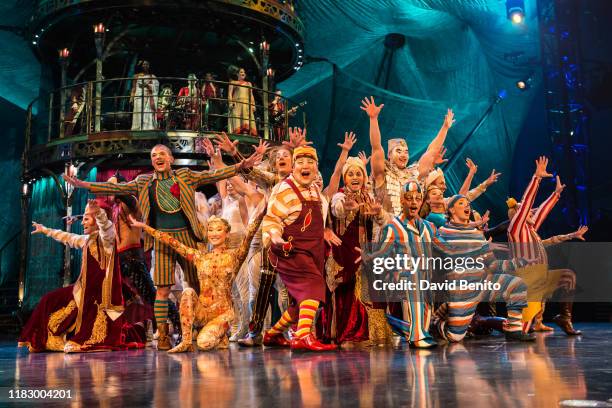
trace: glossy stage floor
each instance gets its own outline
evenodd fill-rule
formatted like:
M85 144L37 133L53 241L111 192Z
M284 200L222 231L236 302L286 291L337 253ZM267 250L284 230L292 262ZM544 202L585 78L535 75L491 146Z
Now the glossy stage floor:
M499 336L467 340L462 343L429 350L413 350L403 346L399 349L345 350L329 353L292 353L288 350L268 349L240 349L234 345L229 350L171 355L149 349L136 351L64 355L60 353L28 354L26 349L17 349L13 342L3 341L0 347L0 405L31 406L35 401L9 399L10 391L16 389L51 389L70 390L71 400L38 400L48 406L126 407L147 406L257 407L334 406L384 407L388 406L439 407L462 406L477 407L564 406L612 406L605 402L612 397L612 324L577 324L586 334L582 337L567 337L558 330L551 334L539 334L536 343L507 343ZM585 405L575 400L600 401L600 405Z

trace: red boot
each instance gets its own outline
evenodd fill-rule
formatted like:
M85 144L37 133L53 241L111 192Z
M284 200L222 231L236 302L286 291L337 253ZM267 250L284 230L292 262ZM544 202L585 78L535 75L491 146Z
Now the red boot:
M337 346L333 344L324 344L320 342L316 339L312 333L311 333L303 337L298 337L294 338L291 342L291 349L294 350L325 351L329 351L336 350Z
M270 334L266 332L263 337L263 345L267 347L288 347L292 344L281 334Z

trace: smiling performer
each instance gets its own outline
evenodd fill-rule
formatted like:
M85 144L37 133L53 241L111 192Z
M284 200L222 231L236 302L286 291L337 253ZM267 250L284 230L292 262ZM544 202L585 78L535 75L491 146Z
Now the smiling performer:
M32 234L43 234L59 242L82 250L81 273L74 284L51 292L43 296L22 331L19 340L19 346L27 346L30 352L51 351L77 352L106 351L137 347L142 348L146 339L144 325L133 326L127 322L124 313L124 301L122 293L122 283L118 257L116 257L115 230L105 211L101 209L95 200L90 200L85 209L82 220L84 235L79 235L49 228L34 222Z
M341 245L332 247L332 254L327 258L325 268L327 285L329 290L327 300L320 319L326 340L332 340L338 344L349 343L361 343L371 345L380 345L388 343L391 337L391 331L386 321L383 308L371 301L367 283L363 276L361 262L356 262L360 253L354 249L371 242L373 235L373 227L375 223L381 226L385 224L385 213L366 187L367 173L364 161L356 157L349 157L342 169L344 189L332 197L331 211L334 231L342 241Z
M156 230L143 223L131 219L134 225L142 228L157 241L162 241L187 260L196 265L201 294L198 296L193 288L186 288L182 293L180 308L181 322L183 337L181 343L168 352L173 353L194 351L192 340L193 325L204 326L198 334L196 340L197 348L204 351L216 348L227 348L229 340L227 334L230 324L234 317L231 293L233 282L248 253L250 243L258 228L263 217L263 210L258 215L249 227L244 238L237 249L227 249L228 234L231 228L227 220L214 216L208 218L207 235L207 240L211 247L212 251L206 251L203 244L201 250L195 249L181 243L170 234Z
M405 255L416 258L422 257L432 258L431 245L436 230L433 224L420 218L419 213L423 200L423 196L421 188L417 182L413 181L403 186L401 197L402 213L399 217L395 217L382 231L381 238L383 242L377 256L391 257L397 255ZM387 314L388 321L397 333L403 335L412 347L421 348L433 347L437 344L429 333L429 328L432 315L432 301L429 291L423 291L420 287L420 280L431 281L432 273L427 264L415 271L407 271L408 280L413 284L413 289L405 290L405 297L402 301L402 309L403 321Z
M542 312L544 301L552 295L556 289L560 288L566 280L575 282L575 272L569 269L548 270L548 258L545 246L564 240L573 239L573 235L566 236L562 239L553 237L549 241L545 241L538 235L537 231L559 199L564 187L558 176L555 190L538 208L532 208L542 178L553 177L547 171L548 159L542 155L536 162L536 170L519 204L515 199L507 200L510 223L507 232L512 254L515 258L521 257L530 260L529 264L516 271L516 275L522 277L528 285L529 301L528 307L523 311L523 320L527 326L531 326L533 320ZM573 283L564 288L563 299L561 305L561 314L555 318L555 322L569 335L577 335L582 333L574 329L571 320L571 313L573 294Z
M264 336L263 343L267 346L285 346L289 345L283 334L296 320L298 324L295 338L290 343L292 349L319 351L333 350L337 346L321 344L311 331L311 326L320 302L325 300L325 281L323 277L324 257L324 219L322 209L323 194L314 182L318 174L318 157L315 149L307 146L295 148L293 155L293 173L274 188L269 201L267 212L262 224L264 247L268 248L269 264L276 269L291 297L291 305L281 318Z
M110 183L85 182L72 177L64 177L67 182L78 188L85 188L93 193L102 195L133 194L138 198L139 210L145 221L157 229L169 233L180 242L192 248L196 248L196 243L205 237L197 218L195 208L195 190L201 186L234 176L240 172L245 173L260 159L261 155L257 153L237 164L210 171L197 172L188 168L172 169L174 158L169 147L160 144L153 147L151 151L151 161L155 171L151 174L141 175L129 182L116 184ZM181 258L168 245L145 236L145 250L154 249L155 261L154 282L158 289L156 295L154 310L160 336L157 347L160 351L171 349L167 320L170 289L174 282L175 263L179 261L190 286L197 290L198 286L197 275L194 265Z
M412 181L421 183L436 164L440 163L438 159L448 132L454 122L454 115L452 109L447 111L443 124L437 135L429 145L426 151L417 162L408 166L409 158L408 145L404 139L392 139L388 140L387 160L386 161L381 139L381 134L378 122L378 116L385 104L375 105L374 97L363 99L361 109L366 112L370 120L370 141L372 149L371 167L375 193L377 197L383 198L383 208L395 216L402 215L401 190L403 186Z
M471 207L469 200L464 195L454 195L448 202L449 223L438 229L434 242L435 247L448 259L453 259L456 267L445 275L449 282L456 281L458 286L462 281L475 286L471 287L452 289L448 291L449 301L436 311L436 315L432 326L436 335L450 342L459 342L464 338L479 302L483 301L498 302L506 302L508 317L500 328L508 340L531 341L536 338L524 332L521 320L523 308L527 305L526 286L521 278L508 274L527 263L522 259L507 261L497 260L489 247L489 243L485 238L483 232L470 223ZM498 289L489 289L496 284L500 285Z

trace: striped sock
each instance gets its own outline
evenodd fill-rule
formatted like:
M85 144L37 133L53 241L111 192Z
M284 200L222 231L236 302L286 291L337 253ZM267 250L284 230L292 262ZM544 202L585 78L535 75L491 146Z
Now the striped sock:
M268 334L272 335L276 335L284 333L291 325L292 323L292 319L290 314L288 310L283 313L283 314L276 324L268 331Z
M169 300L162 300L156 299L154 303L154 311L155 319L158 324L166 323L168 318L168 314Z
M299 312L299 319L296 334L297 337L302 338L311 333L311 327L319 305L318 301L310 299L306 299L300 303Z

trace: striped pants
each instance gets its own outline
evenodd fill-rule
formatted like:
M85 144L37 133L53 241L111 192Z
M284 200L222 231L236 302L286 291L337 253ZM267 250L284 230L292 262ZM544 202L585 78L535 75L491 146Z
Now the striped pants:
M450 342L460 342L465 336L479 302L493 302L502 301L506 303L508 317L504 325L504 331L522 331L522 309L527 306L527 285L518 277L506 274L496 274L487 276L485 272L475 270L449 276L449 281L456 280L465 280L469 283L481 283L485 278L493 284L499 284L500 288L496 290L453 290L449 292L449 300L436 311L431 331Z
M199 284L195 265L179 255L169 246L155 239L154 246L154 252L155 256L154 263L154 282L157 287L170 286L175 284L175 266L178 261L184 273L185 279L194 290L199 291ZM189 228L177 230L167 230L159 229L168 234L183 244L193 248L197 248L197 242L193 234Z

